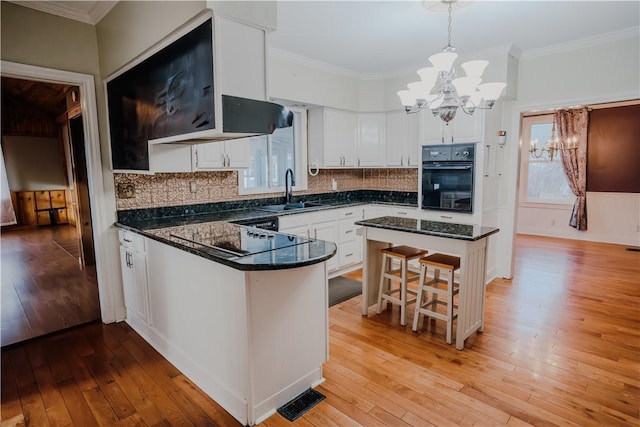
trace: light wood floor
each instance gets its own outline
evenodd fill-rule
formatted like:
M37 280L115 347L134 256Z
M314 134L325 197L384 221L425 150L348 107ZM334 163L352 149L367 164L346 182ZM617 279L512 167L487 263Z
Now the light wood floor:
M443 325L422 322L419 334L399 325L399 312L396 307L380 315L360 316L358 297L330 308L330 361L323 366L326 382L316 388L328 398L295 422L294 426L427 426L431 425L524 426L640 426L640 253L627 251L621 246L518 235L514 280L495 280L487 289L485 332L468 338L464 352L445 344ZM6 349L2 353L2 425L104 425L239 425L124 323L105 325L97 323ZM277 413L262 423L262 427L292 426Z
M1 247L1 311L0 316L1 326L0 343L4 346L94 320L100 318L99 302L95 266L80 270L77 250L69 245L75 238L75 227L67 225L57 225L37 228L3 229L0 239ZM75 256L67 251L76 252Z

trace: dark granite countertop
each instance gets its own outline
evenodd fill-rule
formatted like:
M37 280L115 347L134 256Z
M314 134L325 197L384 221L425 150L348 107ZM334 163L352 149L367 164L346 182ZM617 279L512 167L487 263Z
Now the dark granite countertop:
M335 243L318 240L312 240L302 245L276 249L263 253L241 256L231 256L172 237L169 230L186 226L198 225L204 227L219 222L240 222L253 219L266 219L285 215L310 212L373 203L412 207L417 207L417 193L411 192L376 191L361 190L357 191L297 196L293 201L313 201L322 205L301 210L291 210L277 213L260 210L260 206L284 203L284 198L271 198L184 206L118 211L117 227L132 231L152 239L241 270L270 270L294 268L325 261L335 255L337 249Z
M363 226L392 230L435 236L462 240L475 241L486 237L498 232L498 228L475 225L460 224L398 217L387 216L366 220L356 221L355 224Z
M335 243L326 241L311 239L299 239L304 241L294 246L283 247L262 252L244 255L235 255L196 243L186 241L173 234L184 234L185 229L191 227L202 229L211 228L225 221L212 221L143 229L143 230L118 223L119 227L135 232L149 238L239 270L251 271L277 270L302 267L325 261L336 254L337 248ZM251 227L237 226L243 233ZM284 233L269 232L280 235L284 235ZM193 234L195 228L188 231Z

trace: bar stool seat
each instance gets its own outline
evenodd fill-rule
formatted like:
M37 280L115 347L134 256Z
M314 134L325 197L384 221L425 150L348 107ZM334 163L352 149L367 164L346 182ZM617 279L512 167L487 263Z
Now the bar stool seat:
M420 271L419 285L416 299L417 301L415 309L413 324L413 331L417 331L418 321L421 314L435 319L444 320L447 326L446 333L446 340L447 344L452 344L452 326L453 320L457 318L457 305L454 304L454 296L459 293L459 283L454 282L454 274L460 267L460 258L453 256L437 253L419 259ZM426 281L429 267L434 269L433 279ZM437 311L438 305L442 305L446 307L446 315ZM445 273L448 277L444 280L439 277L441 272ZM442 295L444 299L438 297Z
M387 302L399 305L401 313L400 325L406 325L406 306L411 303L416 301L415 297L417 293L407 287L408 283L419 280L420 274L408 270L408 262L426 255L427 251L403 245L389 248L384 248L380 250L382 257L382 266L380 276L380 281L378 293L377 314L382 313L383 303L386 307ZM397 282L400 286L396 287L391 286L393 282ZM394 261L399 262L399 268L395 268ZM415 298L409 299L407 294L411 295Z

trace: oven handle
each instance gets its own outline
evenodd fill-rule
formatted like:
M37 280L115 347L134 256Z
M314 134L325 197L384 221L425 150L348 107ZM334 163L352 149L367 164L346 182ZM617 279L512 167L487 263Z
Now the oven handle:
M425 165L424 164L423 169L428 170L468 170L472 168L472 165L463 165L459 166L447 165L435 165L433 166Z

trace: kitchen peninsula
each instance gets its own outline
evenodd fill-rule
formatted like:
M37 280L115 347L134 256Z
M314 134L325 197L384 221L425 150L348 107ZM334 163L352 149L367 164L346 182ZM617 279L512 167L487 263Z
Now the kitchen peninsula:
M326 261L336 253L336 245L332 242L302 238L281 233L231 223L214 214L180 218L127 220L119 222L127 321L142 337L233 416L244 425L253 425L268 417L279 407L307 389L323 382L322 365L328 359L328 298ZM241 212L227 219L242 219L245 212Z
M427 250L431 253L439 252L459 256L461 260L459 275L460 287L458 303L458 314L456 330L456 349L460 350L464 349L464 340L476 331L482 332L484 324L484 298L485 294L487 237L498 232L497 228L473 225L458 224L416 219L387 216L368 220L359 221L355 224L363 226L362 232L365 242L363 272L362 315L367 316L370 305L377 304L381 265L380 249L395 245L406 245Z

